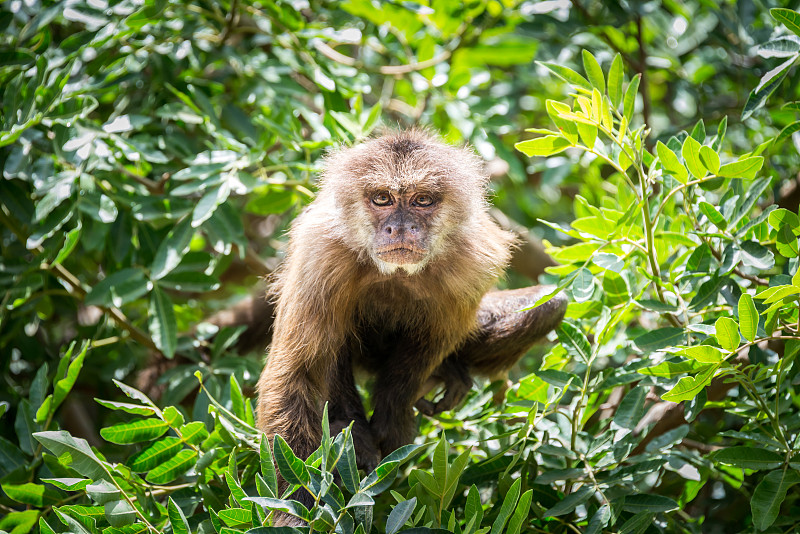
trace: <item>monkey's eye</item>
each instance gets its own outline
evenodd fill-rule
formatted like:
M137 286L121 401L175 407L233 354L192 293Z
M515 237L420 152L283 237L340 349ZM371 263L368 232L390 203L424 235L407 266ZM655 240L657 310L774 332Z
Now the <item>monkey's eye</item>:
M430 206L434 204L434 200L433 196L425 194L421 194L414 198L414 204L420 207L426 207Z
M392 197L388 193L384 192L380 192L372 195L372 201L374 205L381 206L387 206L392 204Z

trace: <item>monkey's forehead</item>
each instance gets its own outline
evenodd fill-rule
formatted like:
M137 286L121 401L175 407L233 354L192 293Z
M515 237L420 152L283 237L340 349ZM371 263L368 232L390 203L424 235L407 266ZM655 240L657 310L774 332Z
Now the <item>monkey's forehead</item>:
M442 192L452 188L460 189L473 187L482 188L486 180L480 159L468 149L448 145L426 134L412 131L382 136L359 145L335 152L328 157L323 175L323 181L334 187L338 185L358 185L367 189L384 188L400 191L423 189Z

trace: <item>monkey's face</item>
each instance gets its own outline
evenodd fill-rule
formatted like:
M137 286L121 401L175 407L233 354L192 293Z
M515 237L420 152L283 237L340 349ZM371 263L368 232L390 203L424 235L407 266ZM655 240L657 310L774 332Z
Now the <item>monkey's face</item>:
M441 205L440 195L423 189L403 190L377 188L366 191L364 202L374 232L371 245L371 255L380 271L386 274L391 274L400 269L409 274L415 274L423 268L431 256L431 229Z

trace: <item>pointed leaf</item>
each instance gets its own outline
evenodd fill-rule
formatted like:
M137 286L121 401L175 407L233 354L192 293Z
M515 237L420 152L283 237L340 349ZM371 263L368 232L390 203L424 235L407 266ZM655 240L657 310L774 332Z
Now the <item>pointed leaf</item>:
M128 464L133 472L147 472L172 457L183 448L183 442L178 438L169 436L155 442L129 459Z
M700 151L701 145L697 140L692 137L687 137L683 144L681 152L689 172L696 178L703 178L707 173L706 169L703 165L700 159Z
M394 534L399 531L399 529L403 527L413 513L416 505L416 497L411 497L413 498L401 502L394 506L387 520L386 529L386 534Z
M774 8L770 10L770 14L777 20L782 23L791 31L800 37L800 13L790 9L782 8Z
M627 120L629 125L632 121L632 118L635 106L636 97L641 79L641 73L635 75L629 84L624 97L624 116Z
M275 435L273 442L273 452L276 463L281 474L289 484L298 484L304 486L308 486L310 479L310 475L303 461L296 456L290 447L280 435Z
M756 487L751 498L751 509L755 526L760 530L765 530L774 523L780 511L781 506L789 489L800 481L800 473L792 469L773 471L767 474Z
M664 170L673 176L682 184L687 184L688 173L687 169L680 162L677 155L659 140L656 147L659 159Z
M740 345L740 337L738 323L732 319L727 317L720 317L715 324L715 336L720 344L725 350L734 351Z
M759 319L759 315L756 309L752 296L747 293L743 293L740 298L738 304L739 322L742 335L751 343L756 337Z
M172 458L151 470L145 477L146 480L154 484L166 484L173 481L195 465L197 457L197 453L193 450L184 449L180 451Z
M561 136L546 136L520 142L515 144L515 148L530 157L537 156L549 156L561 152L572 145L569 140Z
M624 74L623 71L623 64L621 55L617 53L614 58L610 67L608 77L608 95L615 109L618 108L622 100L622 87Z
M783 464L784 456L776 452L761 448L752 446L738 446L721 449L715 452L712 457L714 461L731 465L741 468L755 470L775 469L779 467Z
M760 156L753 156L740 159L737 161L720 166L719 171L717 174L722 177L733 177L747 179L753 179L761 168L763 164L764 158Z
M33 434L33 436L56 456L68 458L66 465L82 475L94 480L110 480L110 475L105 465L95 454L91 449L86 440L79 438L75 438L65 431L47 431Z
M573 70L563 66L554 63L540 62L536 63L546 68L552 72L558 77L577 88L585 90L587 92L591 92L592 88L592 84L582 76Z
M600 91L600 93L605 93L605 82L603 70L597 60L589 51L584 49L582 52L583 64L589 81L593 87Z
M149 308L149 321L148 325L150 333L157 348L162 351L167 358L173 358L177 345L177 324L172 301L166 293L161 290L157 285L152 290Z
M107 441L118 444L127 444L138 443L144 441L150 441L163 435L169 429L169 425L165 422L157 419L141 419L128 423L124 423L100 429L100 435Z
M587 501L594 493L594 489L589 486L583 486L578 490L568 495L552 507L545 511L543 517L555 517L567 514L571 512L579 505Z
M570 355L577 357L583 362L588 362L591 356L591 347L585 335L579 329L569 322L563 322L557 330L559 340Z
M699 153L701 161L705 167L707 169L713 174L718 174L720 167L720 160L719 156L711 147L707 146L701 146Z
M506 494L498 515L493 523L490 534L500 534L503 530L517 503L520 494L521 480L519 477L513 483Z

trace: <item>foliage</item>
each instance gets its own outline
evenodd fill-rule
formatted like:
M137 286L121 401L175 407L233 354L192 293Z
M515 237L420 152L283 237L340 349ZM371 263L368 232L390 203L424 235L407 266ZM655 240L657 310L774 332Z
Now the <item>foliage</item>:
M0 4L0 228L2 303L0 314L0 530L11 532L270 532L271 510L292 511L321 531L354 532L442 529L460 533L793 531L798 515L798 349L797 208L774 208L798 167L798 15L780 3L770 12L750 3L662 2L313 2L25 1ZM538 227L560 265L547 276L573 298L556 346L542 360L529 356L502 404L500 384L482 385L456 412L421 421L419 444L399 451L370 474L354 471L350 432L325 437L319 451L303 463L277 441L275 461L283 476L320 496L309 511L277 494L270 450L255 430L250 396L262 355L238 356L239 328L217 329L202 320L234 303L274 267L283 247L281 232L314 193L313 177L326 148L373 132L380 124L428 124L454 142L470 141L485 159L508 167L494 183L496 205L527 227L540 217L553 222ZM525 126L554 124L521 141ZM512 273L508 284L528 283Z

